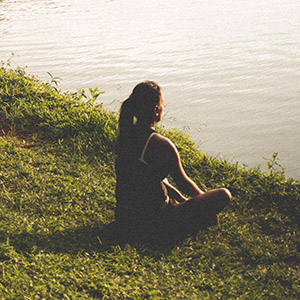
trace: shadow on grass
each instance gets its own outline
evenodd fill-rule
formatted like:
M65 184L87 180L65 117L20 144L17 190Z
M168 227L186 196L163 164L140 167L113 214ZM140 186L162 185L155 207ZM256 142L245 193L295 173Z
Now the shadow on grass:
M122 246L128 244L138 247L153 249L160 249L163 251L170 249L182 242L189 236L194 235L198 232L208 227L208 226L199 229L192 232L176 232L176 234L170 234L170 232L164 231L151 230L147 231L143 228L139 228L139 230L129 230L120 226L114 221L107 225L91 227L86 227L68 230L60 231L51 234L33 233L22 233L15 235L9 235L9 244L13 246L16 251L26 253L30 253L43 250L42 251L50 253L67 253L72 254L110 251L111 247L118 245ZM4 240L7 238L7 233L0 232L1 239Z

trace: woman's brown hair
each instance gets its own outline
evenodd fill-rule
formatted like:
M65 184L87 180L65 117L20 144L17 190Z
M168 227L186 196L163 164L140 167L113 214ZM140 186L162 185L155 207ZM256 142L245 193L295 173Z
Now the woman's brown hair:
M150 81L146 81L136 85L128 99L125 100L122 105L120 110L119 125L119 135L116 150L118 154L121 149L125 149L128 144L132 142L131 138L136 131L142 131L148 128L153 121L153 117L154 109L159 103L161 99L161 88L156 82Z

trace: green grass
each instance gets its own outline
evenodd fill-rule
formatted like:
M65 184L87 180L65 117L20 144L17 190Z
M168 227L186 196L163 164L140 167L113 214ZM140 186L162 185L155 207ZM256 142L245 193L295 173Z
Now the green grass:
M291 179L286 179L284 173L271 170L267 173L254 169L247 170L243 167L209 157L197 150L194 143L182 132L159 129L174 141L179 149L187 173L204 189L226 186L233 192L233 203L220 216L220 225L203 230L174 244L159 246L107 239L107 229L113 221L115 204L114 145L117 129L117 115L94 103L98 90L91 90L91 97L84 98L82 91L75 93L63 93L27 74L21 69L14 70L3 65L0 71L0 299L275 299L298 299L300 295L299 259L300 183Z

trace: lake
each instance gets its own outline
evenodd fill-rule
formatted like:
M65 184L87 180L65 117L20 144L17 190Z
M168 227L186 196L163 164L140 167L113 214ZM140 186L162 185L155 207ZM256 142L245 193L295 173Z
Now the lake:
M106 92L98 99L111 109L117 109L121 101L126 98L137 83L147 79L157 81L163 88L166 107L163 125L169 128L175 127L185 131L207 154L252 167L259 165L266 170L266 158L271 158L273 152L278 152L279 162L287 171L287 176L300 179L300 54L300 0L198 0L132 1L77 0L0 0L0 60L7 61L10 57L12 66L27 67L27 72L37 75L41 80L50 81L49 71L54 77L60 77L60 89L73 91L78 88L97 87Z

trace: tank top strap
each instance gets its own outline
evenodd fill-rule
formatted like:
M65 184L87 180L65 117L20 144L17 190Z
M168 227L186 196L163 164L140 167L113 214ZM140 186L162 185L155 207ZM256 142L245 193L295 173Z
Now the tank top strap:
M156 133L157 132L152 132L149 136L144 146L141 156L140 155L139 161L140 161L145 164L146 164L148 163L144 160L144 156L147 148L151 139Z

